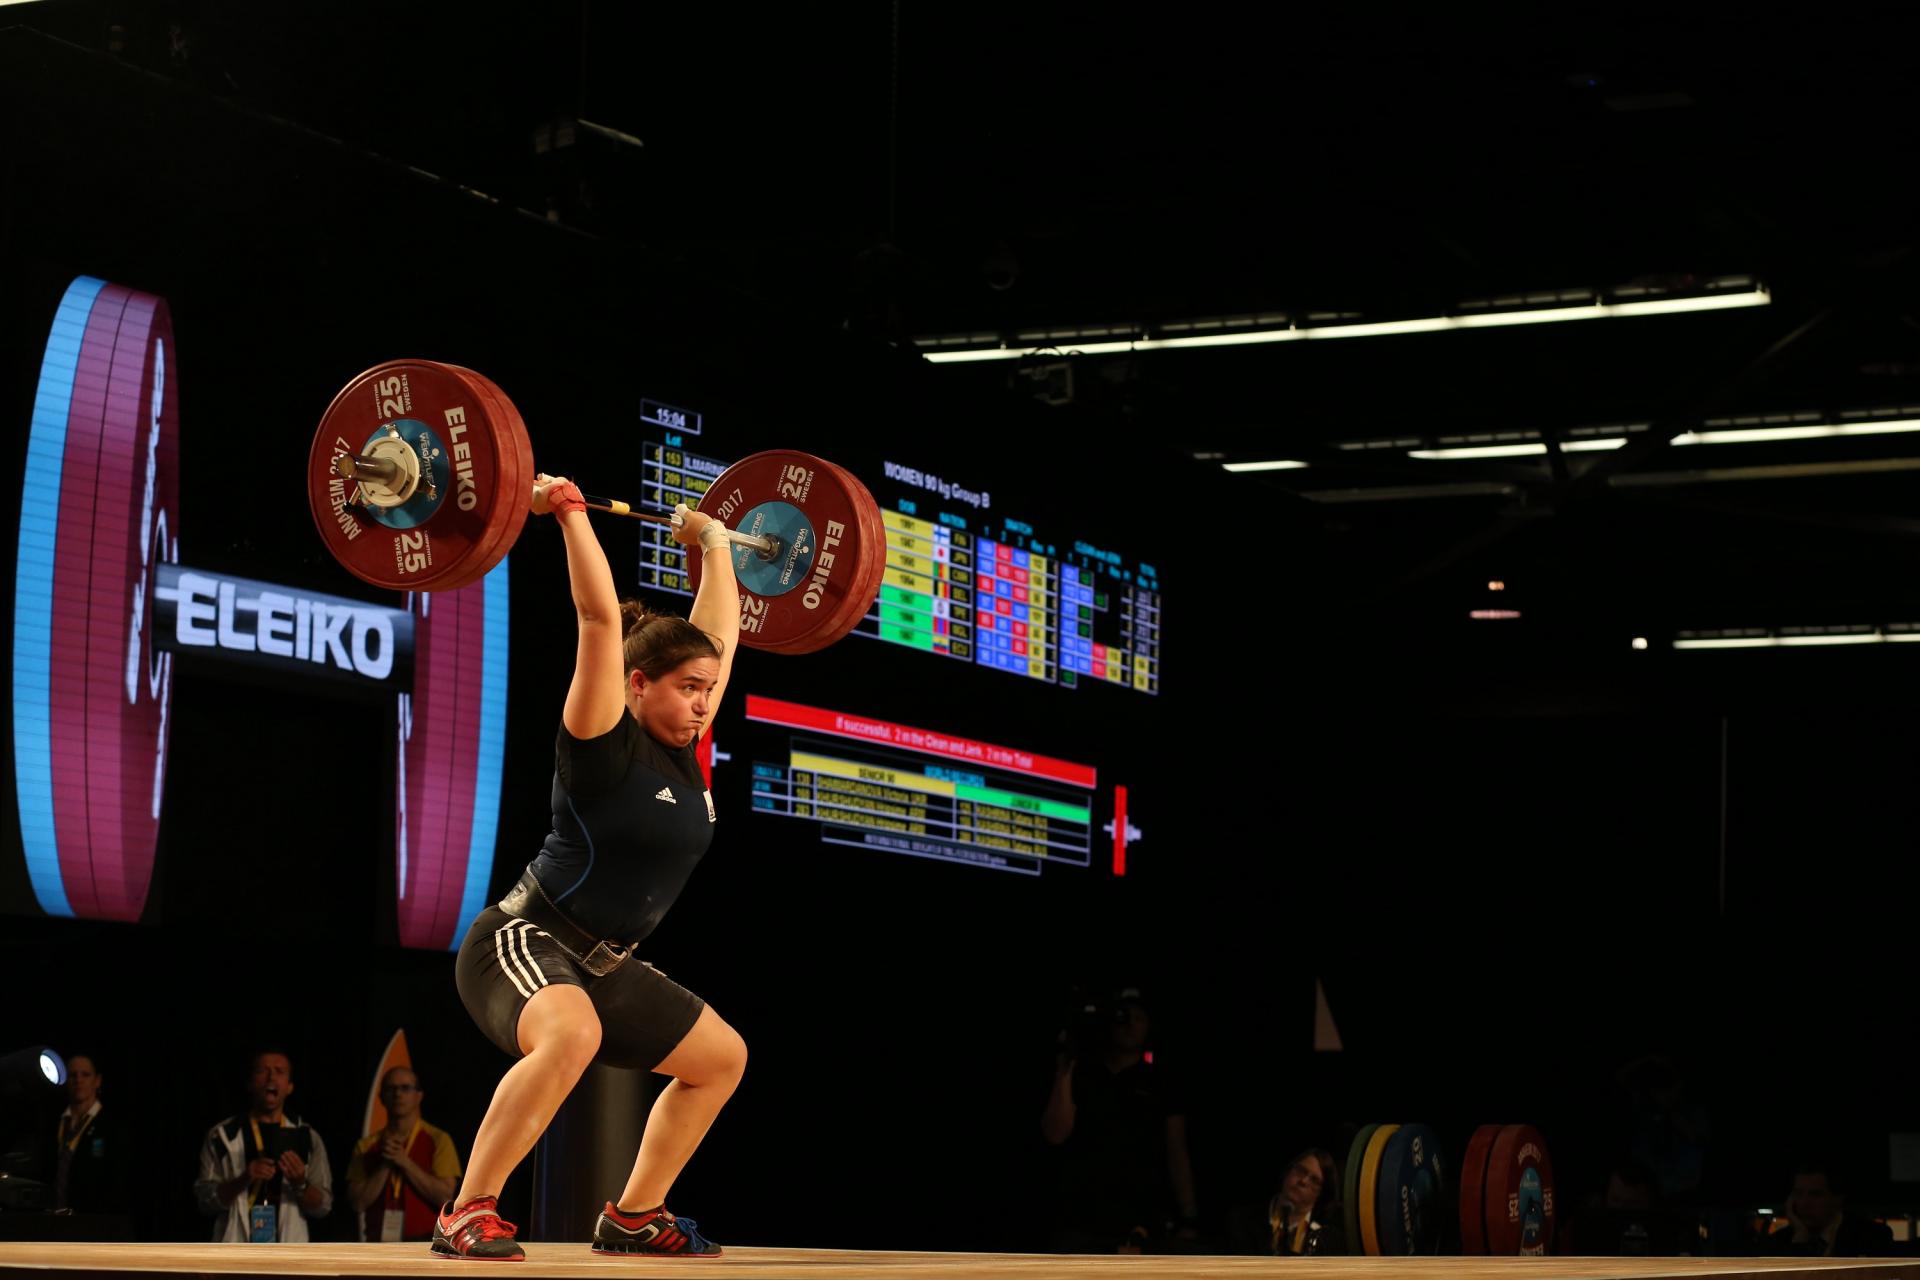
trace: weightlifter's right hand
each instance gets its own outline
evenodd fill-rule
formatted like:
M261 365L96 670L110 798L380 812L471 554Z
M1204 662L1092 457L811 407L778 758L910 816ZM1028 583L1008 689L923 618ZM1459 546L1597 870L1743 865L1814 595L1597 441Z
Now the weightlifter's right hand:
M536 477L532 496L531 509L534 515L553 514L558 515L570 510L586 510L585 502L578 488L564 476L553 476L540 472Z

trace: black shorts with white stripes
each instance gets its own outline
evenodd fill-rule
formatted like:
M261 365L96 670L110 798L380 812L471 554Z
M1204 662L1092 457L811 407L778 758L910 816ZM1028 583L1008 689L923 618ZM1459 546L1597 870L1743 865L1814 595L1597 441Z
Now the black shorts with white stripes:
M486 1036L513 1058L523 1056L517 1040L517 1022L528 1000L543 987L560 982L584 988L601 1022L601 1044L595 1060L615 1067L652 1069L665 1059L693 1027L705 1002L643 961L632 957L603 977L592 976L547 933L526 920L510 916L495 906L481 912L463 943L456 964L456 981L463 1003Z

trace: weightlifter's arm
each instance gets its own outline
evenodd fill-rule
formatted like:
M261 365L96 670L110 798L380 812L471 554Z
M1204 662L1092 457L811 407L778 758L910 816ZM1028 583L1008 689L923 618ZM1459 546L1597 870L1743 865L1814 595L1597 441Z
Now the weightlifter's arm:
M681 507L682 523L674 529L674 538L688 547L689 553L701 555L701 584L687 619L720 646L720 672L710 696L705 731L710 729L726 688L739 642L741 602L732 562L731 545L725 535L724 526L701 512Z
M565 540L571 589L578 625L576 667L563 710L563 723L569 734L580 739L596 738L612 729L626 712L623 695L622 619L610 567L590 522L578 489L566 480L542 474L536 477L533 499L534 514L554 513Z

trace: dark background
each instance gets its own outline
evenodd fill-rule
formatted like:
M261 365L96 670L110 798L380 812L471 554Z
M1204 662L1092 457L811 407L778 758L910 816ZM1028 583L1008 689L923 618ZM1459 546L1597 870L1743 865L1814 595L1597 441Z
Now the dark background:
M1912 1039L1914 683L1907 646L1689 654L1669 647L1679 628L1914 622L1912 485L1898 472L1618 491L1527 461L1451 464L1445 478L1509 482L1507 495L1334 503L1321 490L1432 481L1434 464L1343 457L1340 440L1644 421L1682 431L1713 415L1920 404L1904 157L1915 102L1909 19L1866 8L1769 28L1710 9L1680 19L1587 5L1516 28L1397 12L1361 24L1319 15L1268 31L1227 12L1063 6L935 16L870 4L750 20L588 4L577 9L330 6L35 4L0 36L6 405L18 460L51 309L76 273L166 296L181 351L183 563L351 595L294 489L318 410L360 368L406 353L485 370L529 419L542 468L590 476L637 471L639 395L703 411L716 454L787 442L851 464L886 456L991 486L1007 513L1154 561L1165 589L1164 694L1053 689L856 640L804 660L748 654L719 725L721 837L650 951L746 1034L748 1079L674 1194L728 1243L933 1248L1030 1246L1050 1045L1080 986L1144 985L1156 1015L1156 1059L1186 1084L1203 1210L1266 1199L1293 1149L1368 1120L1428 1119L1458 1151L1476 1123L1525 1119L1546 1130L1569 1202L1597 1191L1613 1136L1612 1070L1645 1051L1671 1053L1714 1120L1707 1198L1732 1208L1777 1201L1802 1147L1838 1148L1871 1202L1901 1207L1916 1190L1888 1181L1887 1134L1920 1126L1900 1045ZM109 1100L142 1127L159 1232L199 1236L186 1191L204 1126L235 1109L244 1050L278 1043L340 1167L380 1048L404 1024L437 1122L465 1149L504 1061L472 1028L452 992L451 959L386 946L376 896L389 847L322 803L342 771L386 778L392 764L330 690L256 689L182 667L154 900L140 927L6 917L7 1041L98 1052ZM819 846L805 828L747 816L745 693L763 692L1090 762L1128 788L1142 837L1125 876L1057 868L1036 879ZM1775 305L1743 312L1075 361L1071 395L1040 403L1023 365L927 366L914 336L1276 310L1435 315L1470 297L1741 273L1767 283ZM505 889L544 830L549 744L573 649L556 535L536 522L516 550L508 742L495 888ZM1898 459L1893 436L1740 455L1740 463ZM213 478L241 432L289 485L241 493ZM1312 1052L1314 981L1324 984L1345 1050ZM1230 476L1218 460L1309 458L1307 470ZM1518 625L1469 622L1487 604L1520 606Z

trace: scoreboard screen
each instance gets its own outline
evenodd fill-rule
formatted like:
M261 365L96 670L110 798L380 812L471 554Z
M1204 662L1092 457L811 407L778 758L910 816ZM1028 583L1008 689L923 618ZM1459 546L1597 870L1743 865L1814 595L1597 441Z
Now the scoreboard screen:
M883 461L876 475L852 469L879 501L887 534L887 566L879 597L852 634L927 654L1069 689L1098 683L1157 696L1161 677L1161 591L1156 566L1100 544L1098 531L1065 530L996 510L993 491L963 488L905 464ZM734 458L707 451L705 442L663 423L702 423L697 413L644 400L640 506L663 514L682 501L694 507ZM665 526L646 524L640 532L639 585L644 590L690 595L684 551Z

